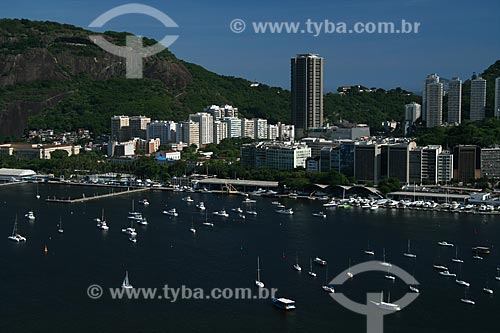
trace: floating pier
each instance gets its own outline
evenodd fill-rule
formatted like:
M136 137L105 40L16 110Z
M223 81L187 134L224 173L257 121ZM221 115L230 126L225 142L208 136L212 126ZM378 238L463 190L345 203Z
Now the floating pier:
M137 189L130 189L122 191L104 194L100 195L96 195L87 197L84 196L80 198L70 199L72 198L63 199L65 198L49 198L45 199L46 202L55 203L66 203L70 204L75 203L80 203L88 201L95 200L112 197L116 197L116 196L129 194L143 192L148 191L151 189L149 188L139 188Z

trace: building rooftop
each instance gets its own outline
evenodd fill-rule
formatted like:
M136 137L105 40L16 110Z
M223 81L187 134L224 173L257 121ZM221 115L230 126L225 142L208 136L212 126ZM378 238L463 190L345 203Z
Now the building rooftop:
M0 168L0 176L9 177L27 177L36 175L36 172L32 170L26 169L14 169L4 168Z

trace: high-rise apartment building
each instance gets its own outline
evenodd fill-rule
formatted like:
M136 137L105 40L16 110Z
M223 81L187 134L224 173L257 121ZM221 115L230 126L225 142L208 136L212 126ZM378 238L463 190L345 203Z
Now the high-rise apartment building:
M128 133L129 129L129 117L127 116L121 115L123 116L115 116L111 118L111 141L115 141L122 142L127 141L129 137Z
M228 124L227 125L228 137L229 138L241 137L242 129L242 123L241 119L234 117L224 117L222 121Z
M471 81L471 86L470 109L470 121L477 121L485 119L486 95L486 80L482 79L481 77L477 77L473 74L473 78Z
M176 123L172 121L155 121L147 124L147 140L160 139L160 144L165 145L170 142L175 142Z
M461 102L462 98L462 81L458 77L454 77L449 83L448 100L448 124L460 124L462 116L462 106Z
M151 118L144 116L132 116L129 120L129 133L130 139L135 138L146 139L147 135L147 125L151 122Z
M495 81L495 98L494 111L494 115L496 118L500 118L500 77L497 77Z
M252 119L248 119L244 118L242 119L241 120L241 137L245 137L252 138L252 140L255 136L255 124L253 120Z
M263 140L268 139L267 132L267 119L263 119L255 118L253 119L254 123L254 139L257 140Z
M426 85L426 91L426 126L427 128L434 127L442 125L442 114L443 92L443 83L431 83Z
M199 142L201 146L215 142L213 138L214 132L214 119L212 115L204 112L189 115L189 121L195 122L199 124Z
M300 54L291 59L291 104L292 108L291 113L292 124L295 125L296 135L300 138L304 136L308 128L321 127L323 123L323 58L315 54Z
M425 80L422 98L422 118L425 122L427 119L427 86L430 84L435 83L439 83L439 77L437 74L433 73L428 75Z
M404 131L405 135L409 134L411 131L413 125L417 120L417 119L421 118L422 113L421 110L421 105L415 102L411 102L413 103L406 104L405 107L405 116Z
M219 120L215 120L213 125L214 133L214 142L215 144L219 144L220 142L228 137L228 130L227 123Z

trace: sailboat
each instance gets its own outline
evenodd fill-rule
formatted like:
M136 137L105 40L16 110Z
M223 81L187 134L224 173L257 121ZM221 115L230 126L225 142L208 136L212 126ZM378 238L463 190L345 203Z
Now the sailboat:
M465 262L461 259L459 259L458 254L458 245L456 248L456 253L455 258L450 259L453 261L451 262L459 263L463 263Z
M364 253L367 255L374 256L375 254L375 252L374 251L370 249L370 243L368 240L368 247L366 251L365 249Z
M39 186L37 183L37 186L36 199L40 199L39 190Z
M264 283L261 281L260 276L260 258L258 255L257 260L257 280L255 281L255 285L260 288L264 288Z
M354 275L353 274L351 271L351 258L349 258L349 269L347 273L347 276L352 279Z
M393 265L387 262L386 261L385 248L383 248L383 262L379 263L383 266L390 267Z
M390 295L389 293L388 302L384 302L383 299L383 293L382 291L380 302L370 301L371 303L384 310L391 311L400 311L401 309L399 305L392 303L390 303Z
M48 248L46 244L44 247L44 254L48 254Z
M58 227L58 233L62 233L60 234L64 233L62 222L62 218L60 216L60 219Z
M308 273L310 276L315 278L316 276L317 278L317 274L313 271L312 266L312 258L310 258L310 269Z
M500 268L497 267L497 276L494 278L498 281L500 281Z
M102 230L107 231L105 230L109 230L109 227L106 222L104 216L104 209L102 209L102 212L101 219L98 219L97 227Z
M207 226L214 227L214 224L210 222L208 222L207 213L205 210L205 222L203 222L203 225Z
M131 289L134 287L130 284L128 275L128 271L126 271L125 277L122 283L122 288L127 289Z
M26 238L18 234L17 225L17 215L16 213L15 221L13 229L12 235L8 237L8 239L17 242L26 241Z
M412 258L416 258L417 256L415 254L411 253L411 244L409 239L408 241L407 248L407 252L403 254L405 257Z
M329 285L328 282L328 266L327 266L325 274L325 282L323 286L322 287L323 290L328 293L333 293L335 292L334 288Z
M471 300L472 299L467 298L467 290L465 290L464 294L464 298L462 298L459 300L463 303L470 305L475 305L475 301Z
M390 274L390 268L392 267L388 267L387 271L387 275L386 273L385 278L394 282L396 278L394 278L396 277Z
M192 221L190 231L191 232L194 234L196 234L196 229L194 227L194 222L192 218Z
M296 254L296 262L293 266L293 269L296 271L300 272L302 271L302 267L299 264L298 258L298 254Z

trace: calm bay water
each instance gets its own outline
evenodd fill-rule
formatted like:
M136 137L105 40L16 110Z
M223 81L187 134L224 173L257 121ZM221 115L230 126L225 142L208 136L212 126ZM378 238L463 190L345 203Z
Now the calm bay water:
M500 251L497 247L491 255L480 261L472 259L471 247L475 245L500 245L500 217L396 210L323 209L321 202L286 199L280 201L295 210L295 216L276 215L270 198L258 198L254 207L260 215L241 221L230 209L241 205L242 197L207 194L190 194L196 203L189 204L181 200L187 193L149 192L68 205L46 203L43 199L48 196L65 197L108 193L110 189L39 184L40 200L35 199L37 186L31 183L0 187L0 235L5 235L0 244L0 332L130 332L199 332L239 331L244 332L330 332L335 331L366 332L365 317L347 311L329 297L320 287L325 281L325 268L314 267L319 276L315 279L308 277L309 258L319 256L329 262L329 280L347 268L350 258L353 265L371 259L382 260L382 247L386 248L387 260L415 275L421 284L419 298L402 312L385 317L385 332L498 332L498 321L495 317L500 309L500 282L495 281L496 268L500 263ZM274 308L269 300L181 300L174 303L164 300L144 301L112 301L108 295L99 300L90 300L85 293L89 285L98 284L105 288L120 287L126 268L134 287L186 287L204 289L254 287L257 255L261 257L261 277L267 287L279 289L277 295L297 300L297 311L286 313ZM389 282L381 272L359 275L336 290L363 304L366 292L391 292L391 300L398 300L408 289L401 281ZM460 278L471 283L466 295L477 302L473 308L461 303L465 289L452 280L441 277L431 266L438 259L458 274L461 269L449 260L456 255L453 248L438 248L437 242L443 240L457 244L464 263ZM131 208L131 200L146 198L152 203L148 208L136 204L136 210L141 211L149 222L149 226L138 226L138 244L132 244L120 230L128 226L127 213ZM16 212L19 217L19 232L29 239L25 245L8 241ZM110 229L107 233L97 230L93 218L100 216L103 207ZM206 216L194 207L200 200L206 203L209 221L215 224L214 229L203 225ZM416 261L403 257L408 239L412 240L412 251L418 255ZM166 206L179 210L179 218L169 217L162 214ZM232 215L226 219L212 216L211 212L224 208ZM303 269L302 274L291 270L297 252ZM364 256L368 241L376 252L375 259ZM30 224L23 216L29 210L35 211L36 221ZM327 211L327 219L312 217L312 212ZM56 233L60 216L64 225L64 235ZM487 286L496 291L494 296L486 295L481 289ZM196 236L189 232L192 220L197 230ZM43 254L45 244L50 252Z

